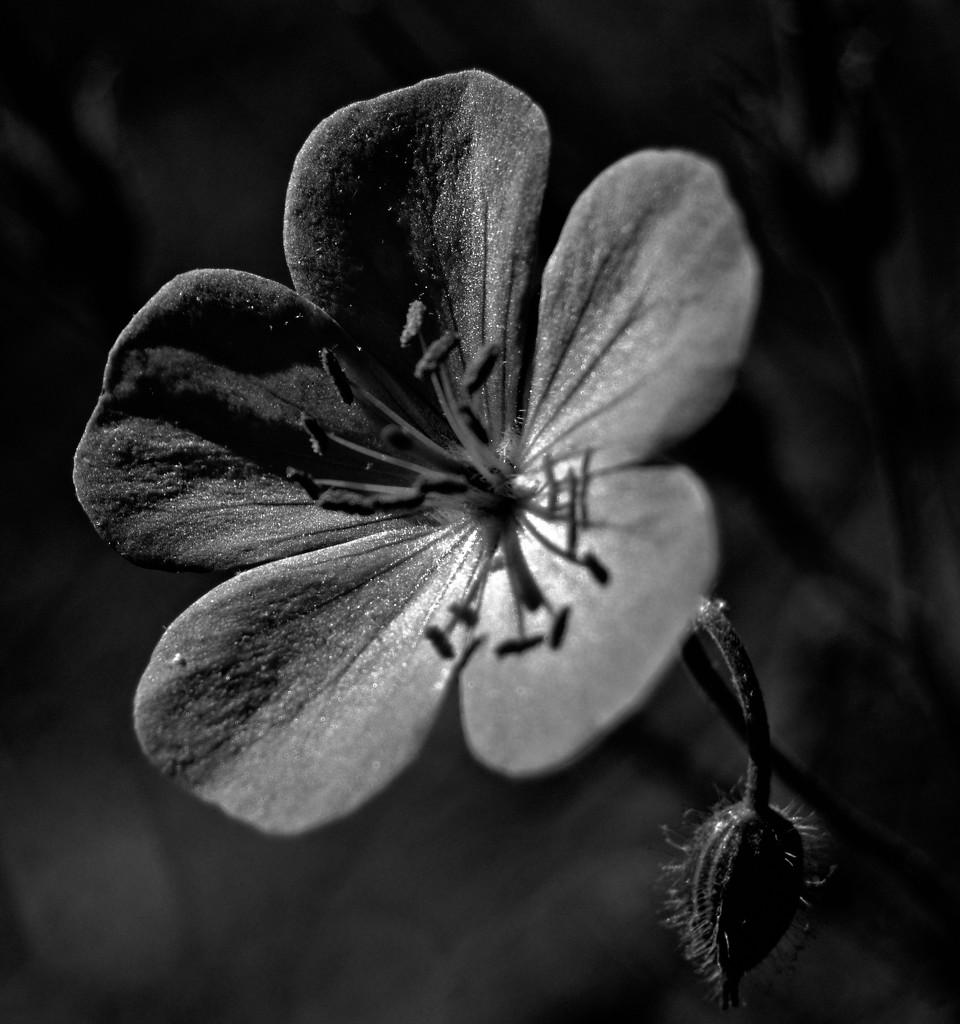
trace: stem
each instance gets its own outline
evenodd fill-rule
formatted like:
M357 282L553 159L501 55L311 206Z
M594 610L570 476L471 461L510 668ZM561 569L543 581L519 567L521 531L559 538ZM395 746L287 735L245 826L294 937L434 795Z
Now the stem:
M957 947L960 931L960 890L948 875L925 853L833 792L823 782L768 741L769 763L780 779L823 818L835 835L872 858L905 883L931 919L939 922L952 947ZM695 631L683 645L682 658L689 673L735 731L746 740L751 759L755 758L751 744L758 725L751 726L744 713L741 692L731 662L712 629L703 622L704 612L708 608L711 623L723 622L723 641L734 638L729 650L741 652L754 686L757 681L742 644L723 612L720 602L705 602L695 624ZM731 693L725 680L714 667L702 643L700 632L706 633L720 650L738 693L738 698Z
M748 751L748 766L744 798L755 811L763 811L769 807L771 780L771 750L768 720L759 681L745 648L723 611L724 602L704 600L701 605L695 624L695 636L687 642L687 646L700 645L698 633L708 636L720 654L727 668L741 708ZM693 656L696 663L697 655L707 658L700 646ZM683 657L688 658L686 646Z

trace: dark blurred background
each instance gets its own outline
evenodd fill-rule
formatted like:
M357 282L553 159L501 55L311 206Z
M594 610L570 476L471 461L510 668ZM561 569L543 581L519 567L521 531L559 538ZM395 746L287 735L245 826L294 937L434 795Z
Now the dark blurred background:
M3 605L0 683L0 1020L11 1024L317 1022L336 1024L703 1022L718 1016L662 925L660 866L673 855L661 831L735 784L744 767L739 741L678 668L648 708L567 773L521 786L492 777L470 762L451 706L414 769L352 818L297 840L265 838L174 788L142 759L130 725L133 689L162 628L212 581L130 567L98 540L72 495L71 456L96 401L108 347L132 315L171 275L197 267L232 267L287 281L280 234L287 176L298 148L318 121L341 105L447 71L480 66L524 89L546 110L555 140L542 240L548 253L574 198L612 160L644 146L685 146L713 156L725 169L765 264L765 294L752 350L730 405L679 452L714 488L723 537L722 593L759 669L776 739L833 790L917 850L890 852L837 818L833 876L784 950L746 980L740 1020L932 1023L956 1020L959 914L944 889L960 855L960 534L958 424L960 405L960 7L955 0L591 0L338 0L168 0L163 5L35 0L5 5L0 43L0 337L3 350Z

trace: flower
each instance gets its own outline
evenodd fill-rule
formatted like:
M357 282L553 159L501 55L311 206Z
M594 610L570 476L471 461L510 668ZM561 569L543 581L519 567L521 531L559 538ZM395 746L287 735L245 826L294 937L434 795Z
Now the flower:
M416 756L451 680L459 676L465 736L480 762L515 777L542 772L568 762L643 701L693 615L716 566L715 532L708 497L693 473L653 458L712 414L729 389L754 314L757 268L737 213L714 166L686 152L646 152L627 157L600 175L577 201L541 277L534 338L534 243L549 150L543 113L524 94L486 74L472 71L438 78L337 111L314 130L295 162L287 197L284 243L294 289L246 273L207 269L171 281L133 318L110 354L102 395L76 455L75 481L80 499L102 537L138 564L178 570L243 569L190 607L165 631L140 682L134 710L139 739L152 761L204 798L268 831L295 832L345 814L380 789Z

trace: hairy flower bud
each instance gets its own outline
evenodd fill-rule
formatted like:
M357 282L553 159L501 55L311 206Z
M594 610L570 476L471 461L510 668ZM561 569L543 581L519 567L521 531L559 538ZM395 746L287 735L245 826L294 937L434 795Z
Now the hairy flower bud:
M673 869L680 875L669 894L670 924L680 932L684 954L699 973L718 986L722 1008L739 1005L739 985L744 973L758 964L774 949L793 921L805 888L805 857L803 829L808 829L770 808L759 810L742 801L721 806L699 825L688 842L682 845L683 861Z

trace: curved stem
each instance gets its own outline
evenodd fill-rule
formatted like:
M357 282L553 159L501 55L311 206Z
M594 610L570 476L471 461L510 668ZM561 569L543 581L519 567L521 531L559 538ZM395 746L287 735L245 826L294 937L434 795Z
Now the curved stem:
M768 741L769 764L781 780L824 819L834 834L874 859L906 884L929 916L940 923L944 936L955 950L960 933L960 890L950 877L925 853L888 828L860 811ZM742 652L746 667L750 664L742 645L718 602L705 602L695 625L695 631L683 645L682 656L688 672L734 730L746 740L753 761L751 725L746 720L733 665L713 633L702 621L705 609L709 609L709 619L717 634L726 640L735 639L729 650ZM702 642L701 632L709 636L723 656L725 664L738 691L737 698L731 693L725 680L714 666Z
M695 624L696 635L704 634L710 638L726 665L741 708L748 750L748 766L744 798L755 811L764 811L769 805L771 781L771 750L768 720L759 681L745 648L723 610L724 602L703 600ZM687 659L687 648L683 655Z

